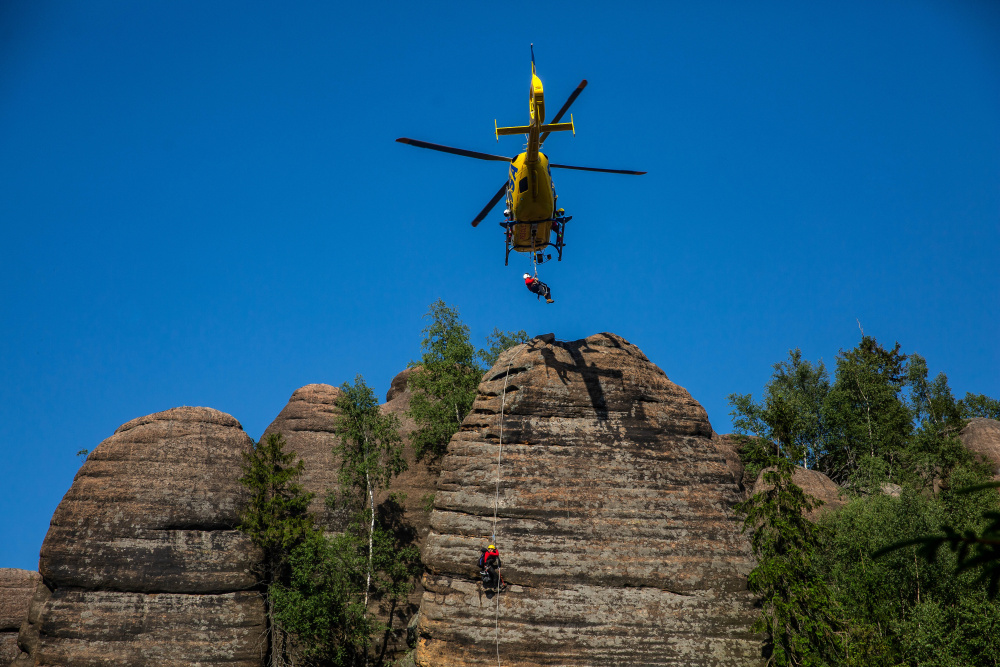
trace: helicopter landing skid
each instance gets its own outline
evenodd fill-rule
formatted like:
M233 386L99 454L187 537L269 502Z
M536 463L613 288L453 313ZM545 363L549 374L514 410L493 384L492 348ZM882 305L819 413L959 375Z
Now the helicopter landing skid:
M562 261L562 252L565 245L564 240L565 225L572 219L572 216L563 216L540 221L535 221L531 224L536 224L542 222L550 222L559 224L559 230L556 235L556 239L555 243L548 242L539 247L535 248L536 257L535 258L536 263L540 264L547 260L543 259L542 250L547 247L554 247L557 251L557 261ZM509 262L509 254L514 247L512 244L514 226L519 223L514 220L506 220L498 224L505 229L505 267ZM550 254L547 259L552 259Z

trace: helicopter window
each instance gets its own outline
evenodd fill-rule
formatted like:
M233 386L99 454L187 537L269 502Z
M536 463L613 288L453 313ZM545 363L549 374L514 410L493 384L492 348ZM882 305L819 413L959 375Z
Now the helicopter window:
M527 190L528 184L528 180L526 177L519 180L518 186L519 192L523 193Z

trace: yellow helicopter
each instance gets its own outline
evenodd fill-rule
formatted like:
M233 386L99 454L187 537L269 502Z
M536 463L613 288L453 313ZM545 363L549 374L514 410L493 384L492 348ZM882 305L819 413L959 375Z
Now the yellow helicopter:
M506 194L505 220L501 224L505 231L506 248L505 261L507 266L510 250L531 253L536 263L542 263L545 259L541 251L550 246L556 248L560 262L564 245L565 226L572 217L565 215L564 208L557 208L557 197L552 181L550 169L555 168L634 175L641 175L647 172L586 167L551 163L541 150L544 142L551 132L572 131L575 137L575 129L572 117L568 123L559 122L588 83L583 79L550 123L545 124L545 106L543 84L536 74L532 44L531 55L531 83L529 95L529 124L524 126L498 127L495 120L495 137L525 133L527 140L526 150L513 158L451 147L403 137L395 140L400 143L483 160L508 162L510 166L507 180L471 223L475 228Z

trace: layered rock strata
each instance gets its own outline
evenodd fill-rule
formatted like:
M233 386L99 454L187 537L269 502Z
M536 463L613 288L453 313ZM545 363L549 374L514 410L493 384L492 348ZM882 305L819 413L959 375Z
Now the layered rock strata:
M0 568L0 666L7 666L20 652L17 647L18 632L27 615L36 584L40 581L40 576L37 572L11 568Z
M264 610L253 571L261 556L236 526L243 492L238 480L242 452L251 441L232 416L208 408L182 407L139 418L124 424L90 454L55 513L40 552L40 571L45 583L38 586L20 636L21 654L15 665L93 665L124 664L145 666L218 665L255 667L263 662Z
M308 384L294 391L286 405L263 433L261 440L273 433L280 433L286 440L285 451L292 451L305 462L303 473L299 480L305 490L315 494L309 509L320 525L327 529L338 530L343 528L346 518L328 507L325 501L327 491L337 488L339 463L334 454L333 449L337 439L334 433L334 421L339 411L335 404L340 393L339 389L327 384Z
M483 379L474 406L445 454L424 555L427 568L416 659L419 665L475 665L496 663L524 665L761 665L761 640L750 632L754 603L746 588L746 575L753 566L749 547L732 512L739 489L701 406L628 342L613 334L600 334L575 342L558 342L547 335L505 352ZM495 532L509 589L497 598L477 584L475 562L479 549ZM497 489L497 457L501 457L499 493Z

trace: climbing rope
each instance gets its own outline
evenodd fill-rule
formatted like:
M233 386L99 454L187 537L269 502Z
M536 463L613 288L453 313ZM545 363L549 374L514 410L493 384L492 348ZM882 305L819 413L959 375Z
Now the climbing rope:
M505 374L505 382L503 388L502 395L501 410L499 416L499 433L498 454L496 484L492 538L494 544L496 540L496 529L498 518L498 513L499 493L501 477L502 448L503 438L503 417L505 409L505 397L509 379L509 372L514 359L517 355L517 352L511 356ZM518 348L523 348L527 343L521 343Z
M499 494L501 478L501 472L504 416L506 391L508 384L510 368L517 353L513 353L510 358L506 371L502 395L501 408L499 415L499 436L497 470L492 537L491 543L496 544L498 514ZM495 624L495 635L497 662L498 667L501 667L499 647L499 624L500 580L497 585ZM502 581L501 568L498 568L498 578ZM522 343L519 347L524 347L527 343Z
M531 257L533 265L534 278L536 279L538 278L537 271L537 258L535 246L534 241L534 236L532 236L532 242Z

